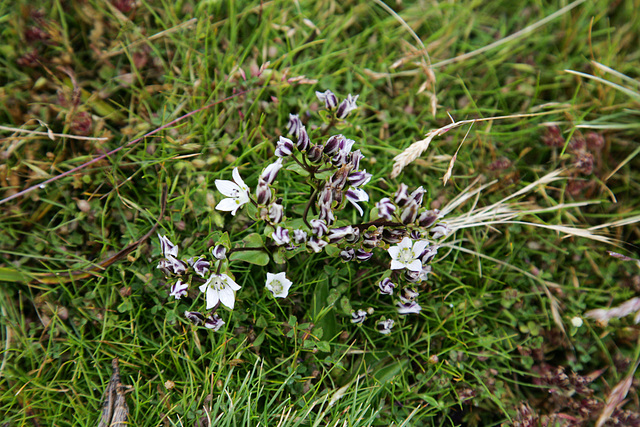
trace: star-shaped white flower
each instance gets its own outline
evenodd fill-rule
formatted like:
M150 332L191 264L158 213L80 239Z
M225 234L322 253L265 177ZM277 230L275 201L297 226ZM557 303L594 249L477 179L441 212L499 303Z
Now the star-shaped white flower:
M417 272L421 272L422 268L422 264L419 257L430 242L424 240L413 243L409 237L404 237L402 241L397 245L389 248L388 251L392 259L390 269L394 270L406 268L411 271Z
M236 283L226 274L213 274L207 281L207 282L199 287L200 291L206 294L206 309L208 310L214 308L219 302L226 306L230 309L234 309L235 297L235 291L238 291L241 287Z
M290 280L286 278L285 271L277 274L267 273L267 279L265 287L273 293L274 297L282 298L286 298L288 294L288 291L292 284Z
M249 195L250 189L241 178L237 168L234 168L232 175L234 181L224 180L215 180L215 184L219 192L227 197L219 202L216 207L217 210L226 211L230 211L234 215L241 206L250 201Z

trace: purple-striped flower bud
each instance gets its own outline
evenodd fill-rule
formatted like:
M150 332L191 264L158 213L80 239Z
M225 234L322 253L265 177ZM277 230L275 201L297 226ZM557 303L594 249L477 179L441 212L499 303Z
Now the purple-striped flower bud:
M270 201L272 193L270 187L265 180L264 180L260 176L256 190L256 200L259 205L266 205Z
M357 249L356 252L356 259L359 261L367 261L373 256L373 252L368 252L362 249Z
M360 229L356 227L352 227L352 233L348 234L345 238L346 242L353 244L357 242L359 240L360 236Z
M351 323L363 323L366 318L367 313L362 310L358 310L351 313L352 319L351 318Z
M321 219L313 219L309 222L312 228L311 232L319 238L328 233L328 227L326 221L325 221Z
M348 236L353 234L353 227L349 225L347 226L330 229L327 236L329 243L333 244L337 243Z
M340 142L344 140L345 138L344 136L340 134L341 135L334 135L329 138L326 143L323 150L324 154L331 156L339 151L340 147Z
M428 264L437 254L439 246L435 245L429 245L431 246L427 246L425 250L420 254L419 258L421 261L423 265Z
M393 218L393 214L397 207L392 203L390 199L385 197L378 202L375 205L378 210L378 216L390 222Z
M301 127L298 133L298 139L296 145L299 151L305 151L309 149L310 145L310 139L307 133L306 128L305 126L301 126Z
M350 248L343 250L340 252L340 256L343 261L347 262L352 261L355 257L355 251L353 248Z
M421 213L418 217L418 224L422 227L427 228L431 226L438 218L439 210L435 209L436 210L428 210Z
M280 136L276 146L275 155L279 157L283 157L290 156L293 152L294 145L293 141L287 138Z
M415 300L419 295L419 294L415 289L409 288L404 288L399 296L400 300L404 303L407 303Z
M368 231L363 234L363 241L362 245L366 248L371 249L375 248L377 246L380 239L380 233L379 229L377 229L373 231Z
M260 176L260 178L264 180L267 184L272 185L275 180L280 169L282 168L283 162L282 158L278 158L275 162L269 165L265 168Z
M366 172L366 170L362 170L364 171L360 171L352 172L348 177L348 182L350 186L357 187L364 185L370 181L372 177L372 174Z
M396 286L389 278L385 278L379 282L378 285L380 290L380 294L385 295L392 295L393 291Z
M280 226L277 226L271 237L274 241L275 244L279 246L290 243L289 230L284 228Z
M330 183L331 181L331 187L334 191L338 191L338 192L343 190L347 182L348 175L351 169L351 165L344 165L338 169L331 178Z
M284 209L281 203L282 199L280 198L270 205L268 217L273 224L277 224L282 221L284 213Z
M323 151L323 147L320 145L314 145L312 146L311 146L307 154L307 158L311 163L315 163L319 162L322 158Z
M294 242L297 244L301 244L306 242L307 238L307 233L304 231L300 229L295 229L293 232L294 238Z
M397 191L396 190L394 201L396 205L403 208L408 201L409 200L408 187L405 183L401 183Z
M412 230L409 235L409 237L413 240L420 240L422 239L422 235L420 231L416 230Z
M324 102L325 106L328 110L333 110L338 105L338 101L336 96L334 95L332 91L328 90L324 92L322 92L316 91L316 95L318 99L322 102Z
M203 313L197 312L185 311L184 314L187 319L195 325L199 325L204 322L205 318L202 314Z
M226 250L225 246L221 245L216 245L212 250L212 254L216 260L224 260L226 257Z
M413 191L409 197L414 200L415 200L419 207L420 206L421 206L423 201L423 197L425 193L425 191L421 185L420 187Z
M187 295L188 284L183 282L179 279L171 288L169 296L172 296L176 298L174 299L179 299L183 296Z
M419 281L420 277L420 271L416 271L406 270L404 274L405 274L405 278L408 282L415 283Z
M204 323L205 327L214 331L218 331L225 323L217 314L213 314L208 316Z
M418 203L414 199L410 199L410 200L404 208L400 215L400 218L403 224L409 224L415 221L418 213L419 207Z
M315 253L317 253L321 252L324 247L328 244L326 241L322 240L315 236L312 236L307 242L307 246L312 249Z
M382 238L386 243L394 244L400 242L404 238L406 234L406 230L398 229L389 229L385 228L383 231Z
M361 160L365 157L360 151L361 150L357 150L352 153L351 153L349 161L353 166L353 170L356 171L359 169L359 165Z
M377 323L376 329L382 334L389 334L395 323L393 319L387 319L385 320L381 320L381 321Z
M204 278L205 276L209 271L210 263L203 258L201 257L195 260L193 259L195 258L190 258L187 260L189 264L197 274Z
M287 125L287 129L289 134L294 136L298 136L300 128L302 127L302 123L297 114L289 114L289 121Z
M345 100L338 106L336 113L336 117L339 119L343 119L347 117L350 112L357 108L356 102L359 95L356 95L354 98L350 93Z

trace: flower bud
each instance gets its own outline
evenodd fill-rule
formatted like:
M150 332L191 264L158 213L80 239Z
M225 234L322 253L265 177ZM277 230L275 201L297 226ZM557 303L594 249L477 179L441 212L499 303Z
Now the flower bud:
M294 236L294 240L296 244L301 244L306 242L307 238L307 234L305 231L298 229L293 230Z
M226 248L222 245L216 245L212 250L212 254L216 260L224 260L226 257Z
M336 113L336 117L339 119L343 119L347 117L350 112L357 108L356 102L359 95L356 95L354 98L350 93L345 100L338 106Z
M299 118L299 115L295 114L289 114L289 121L287 125L287 129L289 134L292 135L297 136L299 135L299 131L302 127L302 123Z
M355 251L352 247L344 250L343 249L340 253L340 257L341 257L343 261L347 262L352 261L355 257Z
M443 223L438 223L440 224L437 224L430 230L432 234L432 239L438 239L442 237L446 236L452 232L451 228L447 225Z
M435 209L436 210L431 210L425 211L420 214L418 218L418 224L422 227L427 228L431 226L438 218L439 210Z
M264 180L266 184L271 185L275 180L279 171L282 167L282 158L278 158L277 161L269 165L265 168L260 176L260 178Z
M299 151L307 151L310 145L310 139L306 131L306 130L305 126L301 126L301 127L298 133L298 140L296 144L297 147Z
M351 313L352 319L351 318L351 323L363 323L366 318L367 313L362 310L358 310Z
M400 218L403 224L409 224L414 222L418 214L419 206L414 199L410 199L409 203L406 206L400 214Z
M368 252L362 249L357 249L355 254L358 261L366 261L370 259L373 255L373 252Z
M393 214L397 207L392 203L390 199L385 197L378 202L375 205L378 210L378 216L390 222L393 218Z
M348 181L349 185L355 187L359 187L369 182L373 175L368 173L364 170L362 171L358 171L351 173L348 177Z
M319 238L328 233L328 227L326 221L319 219L313 219L309 222L312 228L312 233L316 235Z
M409 200L408 187L405 183L401 183L397 191L396 190L394 201L396 205L400 207L404 207L408 201Z
M317 253L321 252L324 247L328 244L326 241L322 240L315 236L312 236L307 242L307 246L311 248L315 253Z
M312 145L307 154L307 158L311 163L315 163L319 162L322 158L323 148L321 145Z
M331 156L339 151L340 147L340 142L344 140L344 136L342 135L332 135L327 141L324 147L323 151L325 155Z
M205 327L214 331L218 331L225 323L217 314L213 314L208 316L204 323Z
M421 206L423 201L423 197L425 193L425 191L421 185L420 187L419 187L411 193L410 198L416 201L417 205Z
M398 243L406 236L406 231L401 229L389 229L385 228L383 231L382 238L385 242L392 244Z
M271 198L271 190L268 184L260 176L256 190L256 197L258 205L264 205L268 203Z
M279 246L289 243L290 241L289 233L288 229L286 229L280 226L277 226L271 237L274 241L275 244Z
M279 157L283 157L290 156L293 152L294 145L292 140L289 139L282 136L281 135L276 145L275 155Z
M316 95L317 97L320 101L325 103L325 107L329 110L333 110L338 105L338 101L336 96L334 95L332 91L328 90L324 92L322 92L316 91Z
M353 170L356 171L359 169L359 165L361 160L365 157L360 151L361 150L357 150L352 153L351 153L349 157L349 161L353 166Z
M270 221L274 224L277 224L282 221L284 213L284 210L282 204L281 205L282 199L280 198L273 203L272 203L269 209L269 217Z
M396 286L395 284L391 282L390 278L385 278L379 282L378 285L380 290L380 294L385 295L392 295L393 291Z
M346 242L353 244L357 242L359 240L360 236L360 229L356 227L352 227L352 231L351 233L346 235L345 238Z
M196 312L186 311L184 313L185 317L195 325L199 325L204 322L205 318L200 312Z
M353 234L353 227L349 225L347 226L330 229L327 235L330 244L334 244L339 242L347 236Z

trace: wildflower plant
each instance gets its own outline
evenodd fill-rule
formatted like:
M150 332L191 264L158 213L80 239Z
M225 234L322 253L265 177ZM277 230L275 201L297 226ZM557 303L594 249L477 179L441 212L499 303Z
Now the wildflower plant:
M288 136L279 135L274 142L273 160L264 167L253 183L237 166L232 169L231 180L217 179L215 185L222 198L216 205L217 210L238 216L240 212L254 222L257 232L245 237L241 242L231 242L228 233L216 233L217 243L206 256L184 260L179 257L178 248L167 236L159 236L162 258L157 265L170 285L169 300L193 297L200 311L209 311L208 316L197 311L185 311L185 317L195 324L218 330L225 322L216 312L221 305L233 311L237 294L243 293L232 272L234 263L240 261L266 266L276 264L281 272L275 273L268 267L265 275L265 291L271 292L275 298L287 298L291 291L305 284L287 276L286 263L296 256L322 256L339 263L356 263L373 271L381 270L379 278L371 282L371 292L379 293L389 306L394 306L397 318L421 312L415 285L428 279L432 262L438 250L437 240L447 236L451 231L437 210L429 210L423 207L425 191L422 187L411 189L403 183L391 194L372 201L369 188L373 175L362 166L364 157L356 141L335 130L349 128L346 120L357 108L357 96L350 95L340 102L335 94L327 90L315 93L326 109L320 112L323 123L304 122L298 114L290 114L287 126ZM297 179L307 188L308 196L305 205L294 202L281 188L279 178L284 170L288 175L286 179ZM390 333L396 321L388 316L371 322L370 328L384 334ZM361 326L375 310L371 308L366 312L358 308L351 311L351 323ZM361 219L355 222L348 220L353 217Z

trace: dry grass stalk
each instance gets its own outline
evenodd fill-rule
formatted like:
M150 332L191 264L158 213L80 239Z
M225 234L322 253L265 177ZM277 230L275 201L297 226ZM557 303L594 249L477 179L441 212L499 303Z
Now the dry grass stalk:
M501 116L469 120L455 121L443 127L429 131L422 140L416 141L401 153L394 158L394 165L390 177L395 178L401 173L404 168L418 158L422 153L428 149L431 142L436 136L440 136L452 129L468 124L472 124L479 122L517 118L533 117L551 114L556 114L562 111L555 110L547 112Z
M607 398L606 404L601 415L597 420L596 427L602 427L610 417L618 406L622 404L632 384L634 377L634 375L640 363L639 359L624 379L614 387Z

